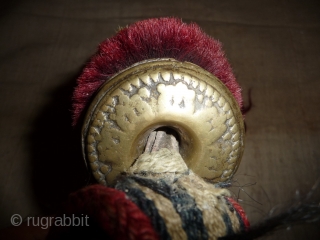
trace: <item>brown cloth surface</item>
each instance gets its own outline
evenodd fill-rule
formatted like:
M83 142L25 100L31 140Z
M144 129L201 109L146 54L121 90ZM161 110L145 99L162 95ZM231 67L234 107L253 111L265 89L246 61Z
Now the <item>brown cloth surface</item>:
M83 65L96 50L97 45L104 39L113 35L118 28L142 19L166 16L176 16L187 22L197 22L206 33L221 41L243 91L244 101L248 105L250 88L253 107L246 117L247 132L245 153L240 167L234 178L232 190L240 199L252 223L268 215L273 208L287 206L301 198L309 191L320 175L320 66L320 12L319 1L278 0L244 1L233 0L223 1L206 0L188 1L157 0L153 1L97 1L72 0L66 1L12 0L0 5L0 179L0 227L9 226L12 214L20 214L23 218L40 214L50 214L56 210L67 194L85 185L87 176L80 150L80 137L71 127L70 100L75 81ZM265 239L319 239L320 231L315 223L277 232ZM319 201L319 187L316 193Z

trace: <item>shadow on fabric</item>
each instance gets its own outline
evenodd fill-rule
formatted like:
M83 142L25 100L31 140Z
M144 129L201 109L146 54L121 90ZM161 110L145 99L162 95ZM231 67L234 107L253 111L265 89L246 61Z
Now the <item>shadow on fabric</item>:
M33 129L30 135L30 155L33 172L32 173L32 182L35 198L43 214L50 214L56 212L63 201L67 198L68 194L82 187L88 183L89 175L81 153L80 131L80 127L74 128L71 125L71 98L78 74L73 74L67 78L64 84L51 93L50 100L36 118L33 124Z

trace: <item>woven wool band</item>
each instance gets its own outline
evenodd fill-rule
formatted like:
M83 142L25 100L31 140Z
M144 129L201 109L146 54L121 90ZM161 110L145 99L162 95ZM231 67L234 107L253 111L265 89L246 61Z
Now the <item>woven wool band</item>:
M111 239L207 239L217 239L237 233L246 231L249 227L249 223L245 216L241 207L231 198L228 190L215 187L206 183L196 176L191 173L187 173L173 180L174 184L168 185L169 181L165 180L157 180L134 176L122 179L117 185L118 190L99 185L93 185L85 188L71 195L66 205L67 214L83 214L90 217L90 227L94 226L93 231L96 231L97 227L105 232L105 236L111 237Z
M219 188L212 184L206 182L191 171L187 166L180 155L176 150L170 150L163 148L153 153L146 152L140 156L129 170L127 175L118 181L116 188L126 193L129 198L150 218L154 227L162 239L216 239L220 237L232 235L236 233L248 230L249 224L243 211L239 204L230 197L230 192L226 189ZM155 154L168 157L156 158ZM170 155L164 155L169 152L173 154Z
M192 173L188 172L177 177L171 178L167 176L164 178L150 179L150 177L133 176L122 180L117 184L116 188L125 192L130 199L137 204L144 213L149 216L154 227L162 239L216 239L248 229L249 224L244 214L239 214L239 205L229 197L230 195L229 191L225 189L217 188L212 185L207 183Z
M172 152L172 157L160 159L154 157L154 153L145 153L140 156L126 174L118 179L115 189L97 185L87 187L71 195L67 204L67 212L71 214L84 214L89 216L92 224L96 225L113 239L169 239L216 239L242 232L247 231L249 227L249 223L240 205L231 198L229 191L206 182L189 170L179 153L163 148L156 152L162 156L168 156L163 153Z

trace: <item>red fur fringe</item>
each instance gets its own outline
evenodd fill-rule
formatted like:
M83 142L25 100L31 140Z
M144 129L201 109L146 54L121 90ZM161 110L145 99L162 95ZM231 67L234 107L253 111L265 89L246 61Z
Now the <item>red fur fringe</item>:
M150 19L138 22L128 27L122 29L113 37L101 43L97 52L91 59L76 82L78 83L73 95L73 125L76 125L84 109L91 99L93 95L100 86L111 77L120 71L136 63L147 59L158 58L173 58L179 61L187 61L195 64L210 72L221 80L229 89L242 109L242 103L241 90L232 72L232 70L221 48L221 43L207 35L194 23L188 25L175 18L160 18L158 19Z
M125 193L117 190L100 185L91 185L76 192L70 195L66 207L65 205L67 213L72 214L83 214L90 217L90 220L95 222L113 239L143 239L154 240L158 239L158 235L153 228L149 218L132 202L126 197Z

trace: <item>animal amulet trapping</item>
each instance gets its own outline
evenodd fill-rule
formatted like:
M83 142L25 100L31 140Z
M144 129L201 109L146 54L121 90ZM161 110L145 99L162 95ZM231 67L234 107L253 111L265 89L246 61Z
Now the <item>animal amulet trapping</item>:
M241 111L242 105L241 90L223 53L220 43L207 35L195 24L186 24L175 18L161 18L141 21L122 29L113 37L101 43L97 52L91 59L78 79L78 83L73 96L73 125L82 125L82 149L84 158L98 184L89 186L71 195L66 208L68 213L87 214L98 227L108 236L115 239L215 239L245 231L249 228L249 223L242 209L227 189L219 187L232 178L240 163L244 147L244 125Z

